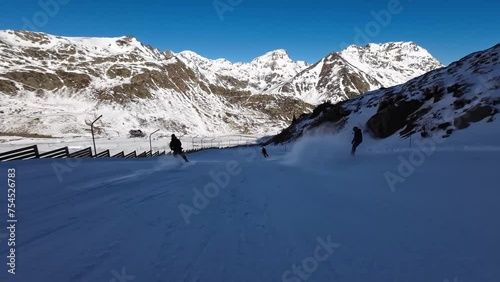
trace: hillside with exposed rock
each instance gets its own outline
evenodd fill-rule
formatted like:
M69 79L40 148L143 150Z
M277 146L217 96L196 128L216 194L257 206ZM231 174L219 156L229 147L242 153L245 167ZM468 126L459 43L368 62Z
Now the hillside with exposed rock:
M247 91L241 91L212 84L199 78L195 71L170 52L163 52L142 44L133 37L107 38L65 38L40 33L17 31L0 31L0 88L2 117L0 132L14 134L79 135L87 133L89 122L102 113L105 117L98 125L104 134L114 135L124 133L133 128L158 128L182 134L196 133L209 135L222 134L266 134L275 132L289 123L294 112L301 113L313 109L310 105L292 97L253 94Z
M456 132L467 128L479 122L499 124L496 120L500 107L500 44L487 50L471 54L445 68L435 70L401 85L369 92L338 104L324 103L315 108L311 114L304 114L292 125L273 138L268 142L275 143L287 142L319 130L323 133L335 134L340 132L351 131L351 127L346 128L346 125L362 127L372 138L383 139L393 136L405 138L417 133L422 138L432 137L447 138Z

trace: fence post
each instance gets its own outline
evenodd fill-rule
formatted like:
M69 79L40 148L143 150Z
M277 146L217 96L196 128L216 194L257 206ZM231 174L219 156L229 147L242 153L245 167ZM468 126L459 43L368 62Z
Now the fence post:
M203 150L204 146L204 141L205 137L202 137L201 140L201 147Z
M40 155L39 152L37 145L34 145L34 149L36 157L37 158L39 158Z
M93 142L94 152L94 154L98 154L97 153L95 142L93 127L95 122L99 120L102 116L101 114L100 116L91 123L91 130Z
M152 135L159 131L161 129L159 129L155 131L149 135L150 147L150 152L152 155L152 140L151 139Z
M197 136L193 136L195 137L192 137L192 142L191 144L192 146L193 151L195 147L194 144L194 139L198 137Z

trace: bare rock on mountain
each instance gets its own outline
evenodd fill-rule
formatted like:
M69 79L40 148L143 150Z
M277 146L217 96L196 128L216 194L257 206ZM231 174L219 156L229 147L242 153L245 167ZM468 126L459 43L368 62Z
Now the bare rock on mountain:
M89 75L85 74L70 72L65 71L61 70L57 70L56 73L63 82L64 86L68 88L76 91L85 89L90 86L91 82L91 78Z
M129 69L119 65L114 64L116 65L113 65L108 69L106 73L107 75L110 79L114 79L118 77L121 78L127 78L131 77L132 73Z
M6 93L7 94L12 95L16 94L19 90L15 84L15 83L9 80L6 80L0 79L0 92Z
M404 100L395 104L391 104L379 111L367 121L366 125L370 130L375 138L386 138L392 135L407 126L408 122L408 117L418 109L425 103L419 100L410 100L408 101Z
M499 111L495 107L488 105L476 105L468 110L462 115L454 119L454 126L458 129L464 129L470 126L470 123L475 123L485 119L485 118L494 116Z
M4 73L3 77L10 79L13 81L23 84L29 91L34 91L38 89L46 90L50 91L60 89L64 85L62 80L59 77L59 76L53 73L43 73L35 71L13 71L13 72Z

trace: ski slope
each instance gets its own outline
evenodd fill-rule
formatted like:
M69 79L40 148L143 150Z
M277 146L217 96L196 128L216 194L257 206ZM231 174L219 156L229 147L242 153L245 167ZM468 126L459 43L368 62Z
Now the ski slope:
M420 151L417 146L408 149L408 140L391 140L385 149L366 136L355 159L349 155L349 136L307 138L287 146L267 147L270 159L263 159L256 147L204 151L188 155L192 163L186 164L170 157L127 160L45 160L19 161L0 164L0 183L6 183L6 168L15 167L17 175L17 260L16 275L7 274L6 260L7 246L5 239L6 189L3 185L0 200L0 249L3 259L0 274L0 281L93 281L113 282L134 281L200 281L221 282L306 281L387 282L500 281L500 239L498 173L499 148L494 146L499 136L488 139L478 135L476 140L487 140L487 145L466 140L476 133L472 127L469 135L456 135L456 140L436 143L436 150ZM425 156L411 173L398 174L405 179L391 186L386 179L387 172L398 173L402 158L408 160L419 151Z

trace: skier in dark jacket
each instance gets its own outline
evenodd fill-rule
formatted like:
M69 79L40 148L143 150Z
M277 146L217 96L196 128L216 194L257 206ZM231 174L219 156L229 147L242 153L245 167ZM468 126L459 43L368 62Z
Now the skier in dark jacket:
M170 148L173 152L174 157L178 156L176 155L181 155L182 158L187 162L189 162L187 158L183 152L182 145L181 141L174 135L176 134L172 134L171 137Z
M266 158L270 156L269 155L268 156L267 151L265 147L263 145L261 148L262 155Z
M354 133L354 137L351 143L352 144L352 148L351 155L354 156L357 148L362 142L363 140L362 131L358 127L354 127L353 129Z

